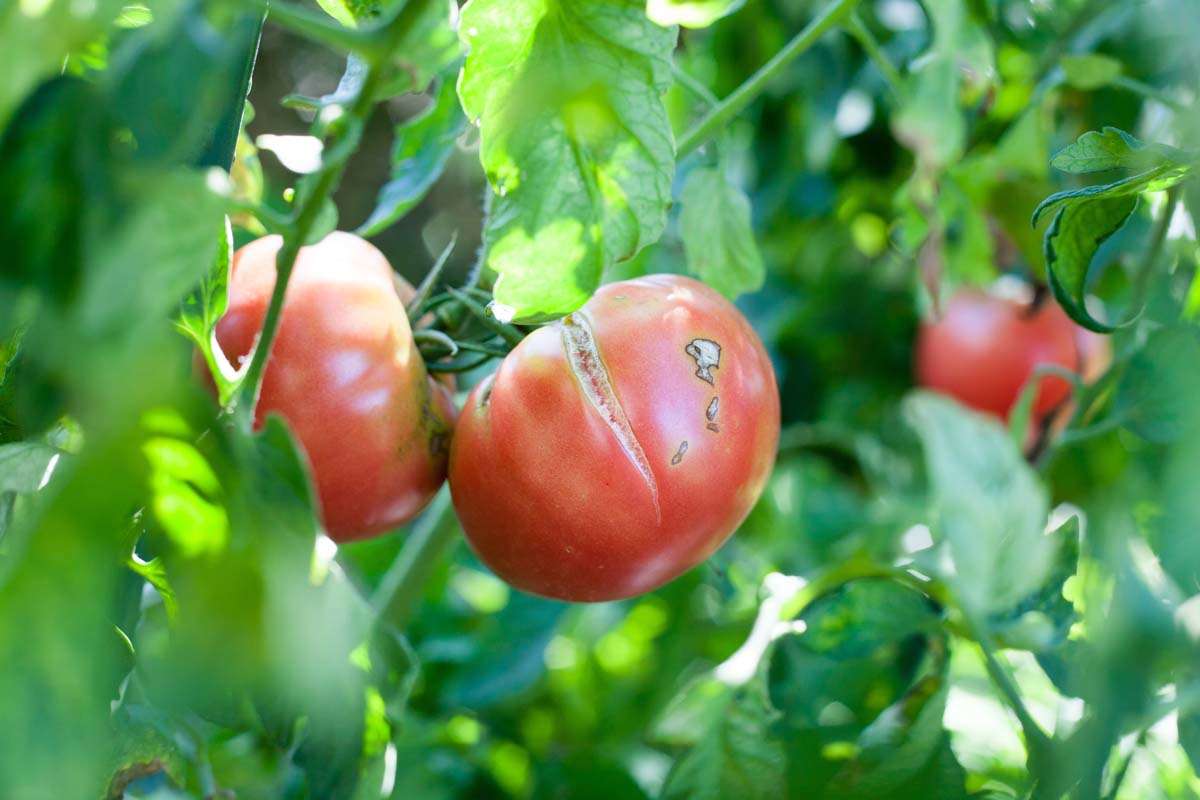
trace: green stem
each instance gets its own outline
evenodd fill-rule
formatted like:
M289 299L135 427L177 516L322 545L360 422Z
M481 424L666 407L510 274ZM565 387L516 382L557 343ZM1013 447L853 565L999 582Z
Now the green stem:
M680 84L710 107L714 107L719 104L719 100L705 85L682 69L678 64L672 63L672 69L673 75Z
M870 30L863 21L856 10L850 16L846 29L859 44L884 77L892 94L899 96L903 80L901 74L879 44Z
M682 136L677 146L677 157L683 157L696 149L723 128L764 90L767 84L797 57L809 49L823 34L846 18L857 5L860 0L835 0L765 64L715 107Z
M1163 91L1146 83L1124 76L1117 76L1110 81L1112 86L1132 93L1144 98L1156 101L1178 113L1184 113L1188 111L1188 107L1179 102Z
M392 624L400 631L404 630L422 594L429 576L444 553L456 539L458 528L452 523L453 511L448 490L443 488L434 499L426 511L413 527L401 551L383 577L371 603L376 612L376 620Z
M307 240L327 199L339 182L348 159L332 156L348 150L346 146L350 139L360 136L363 124L373 107L377 87L382 78L382 67L395 43L413 23L416 12L409 11L418 4L406 4L400 14L381 28L369 30L371 46L366 49L367 68L357 95L344 118L338 121L333 134L329 136L325 150L327 160L299 197L294 218L284 236L284 243L276 257L276 280L261 332L245 374L235 391L227 410L244 430L251 430L266 363L279 326L286 289L300 249ZM272 7L272 20L310 21L311 12L284 4Z
M1030 759L1035 762L1044 763L1052 745L1051 739L1031 715L1007 666L1000 660L991 637L973 617L971 613L960 607L959 613L965 624L965 628L981 650L989 677L1016 716L1024 734Z

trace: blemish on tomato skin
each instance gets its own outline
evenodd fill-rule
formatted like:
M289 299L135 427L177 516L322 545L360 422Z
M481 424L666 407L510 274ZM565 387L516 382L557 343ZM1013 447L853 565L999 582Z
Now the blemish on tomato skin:
M721 345L709 339L695 338L688 343L684 349L685 353L696 362L696 376L711 385L716 385L712 370L720 367Z
M590 404L600 415L631 463L641 476L649 492L657 523L661 524L662 516L658 485L644 451L617 396L608 370L604 363L587 317L581 312L576 312L561 319L558 324L564 349L571 369Z
M689 445L687 440L683 440L680 444L676 452L672 457L670 462L672 466L678 465L682 460L688 449Z

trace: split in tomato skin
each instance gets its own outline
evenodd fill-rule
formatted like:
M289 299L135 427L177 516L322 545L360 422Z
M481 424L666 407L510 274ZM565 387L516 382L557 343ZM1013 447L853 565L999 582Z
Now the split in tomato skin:
M958 399L965 406L1006 419L1017 401L1023 388L1038 366L1052 365L1073 371L1080 370L1081 358L1076 326L1055 302L1044 302L1036 307L976 290L962 290L950 299L941 318L921 325L914 356L918 384ZM1039 422L1068 400L1071 384L1060 376L1041 377L1032 410L1033 421Z
M773 368L757 335L733 305L704 284L681 276L657 275L603 286L581 310L530 335L505 358L495 375L474 389L459 420L451 450L450 485L457 513L473 550L496 574L520 590L552 598L584 602L619 599L651 591L706 559L735 531L761 493L773 466L779 436L780 408Z
M398 526L418 514L445 480L449 439L456 411L447 388L430 380L412 335L390 264L374 246L350 233L334 232L317 244L300 249L286 292L279 328L265 370L255 419L259 425L269 413L280 413L300 442L310 463L325 526L331 538L342 542L378 534ZM247 244L235 253L230 275L228 309L215 329L218 343L235 368L248 358L263 322L275 281L275 258L283 240L270 235Z

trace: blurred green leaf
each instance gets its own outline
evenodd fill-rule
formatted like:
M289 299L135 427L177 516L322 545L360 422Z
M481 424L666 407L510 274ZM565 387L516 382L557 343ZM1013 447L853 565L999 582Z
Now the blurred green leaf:
M942 726L948 688L941 676L931 675L921 679L896 703L883 711L859 736L857 742L857 755L836 774L830 786L832 796L842 798L860 798L864 800L902 795L905 786L919 776L922 770L945 743L946 734Z
M954 588L961 602L976 613L1007 609L1040 586L1051 564L1050 544L1043 534L1048 508L1047 492L999 422L965 409L952 400L931 393L915 393L905 400L905 414L922 440L931 487L932 525L936 541L944 542L954 565L942 575Z
M1094 90L1108 85L1123 72L1122 64L1118 60L1101 54L1088 53L1064 55L1060 63L1064 71L1067 82L1076 88L1087 91Z
M396 128L391 160L392 164L391 175L378 194L375 209L357 231L361 236L372 236L384 230L408 213L425 195L441 175L447 161L454 151L457 139L465 131L466 121L460 108L454 82L447 79L442 84L427 111Z
M995 71L992 44L982 27L972 18L970 5L953 0L927 0L924 5L933 29L932 46L913 67L901 90L901 105L893 119L893 127L897 138L915 153L925 169L936 172L956 162L962 156L966 138L966 122L959 106L959 90L964 74L984 86L993 80Z
M1158 330L1149 337L1145 345L1131 360L1118 387L1113 413L1132 431L1153 442L1172 442L1191 429L1195 416L1195 403L1200 384L1196 366L1200 363L1200 336L1192 326L1180 325Z
M58 452L55 448L38 442L18 442L0 445L0 492L29 493L39 489L52 460L54 460Z
M112 58L112 65L105 77L110 84L110 104L130 135L139 160L195 164L206 151L216 147L208 163L228 170L244 102L246 61L256 50L261 16L254 13L238 15L229 24L214 28L198 4L192 4L168 24L147 25L127 37ZM214 122L231 116L224 124Z
M7 2L0 9L0 42L5 43L5 78L0 84L0 128L4 127L12 111L38 82L60 73L65 56L82 48L100 34L122 9L123 0L99 0L93 3L81 4L66 0L50 0L40 3Z
M716 800L733 797L755 800L782 797L785 759L782 744L771 734L771 725L779 714L770 705L760 676L744 687L712 686L716 681L696 685L691 691L698 691L703 686L710 686L698 723L702 724L695 745L677 761L668 777L662 793L663 799Z
M654 22L662 26L679 25L690 28L702 28L710 26L719 19L735 12L745 4L745 0L646 0L646 15Z
M459 31L470 50L458 85L463 107L481 132L481 162L496 193L486 227L489 266L499 274L493 296L520 321L552 319L577 309L598 286L604 267L631 257L660 236L665 224L674 165L672 134L661 96L670 85L670 57L677 33L650 23L639 0L586 0L552 8L536 0L472 0L462 11Z
M1074 142L1055 153L1051 160L1051 165L1061 171L1078 174L1120 169L1139 170L1152 168L1163 163L1187 164L1187 156L1183 152L1164 145L1149 145L1120 129L1106 126L1100 131L1090 131L1082 135Z
M683 240L689 271L730 298L758 289L762 286L765 270L754 236L749 199L741 189L730 182L723 167L713 168L698 168L689 173L681 193L680 234Z

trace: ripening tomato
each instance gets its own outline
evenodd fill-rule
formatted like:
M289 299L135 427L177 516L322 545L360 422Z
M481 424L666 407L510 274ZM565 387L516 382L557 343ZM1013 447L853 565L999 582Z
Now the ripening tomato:
M1078 371L1081 361L1076 337L1078 328L1054 301L1046 301L1036 307L971 289L958 292L948 303L941 319L921 325L916 344L915 363L918 383L951 396L970 407L1005 419L1037 366L1054 365ZM1065 402L1070 394L1070 383L1061 377L1049 376L1040 379L1032 411L1034 420L1039 421Z
M780 423L779 399L771 363L755 332L733 305L702 283L681 276L658 275L603 286L582 309L531 334L504 359L496 374L474 389L461 416L451 448L450 485L458 517L475 552L499 576L517 588L548 597L574 601L599 601L623 598L652 590L706 559L733 533L760 495L774 462Z
M431 381L414 342L389 262L375 247L353 234L334 232L317 244L301 249L288 285L279 327L265 371L256 416L259 422L272 411L284 416L309 458L325 526L332 539L346 541L383 532L407 521L423 508L445 479L450 432L455 413L447 388ZM235 366L247 358L260 331L275 281L275 258L283 240L270 235L247 244L235 253L230 276L228 309L215 330L220 347Z

